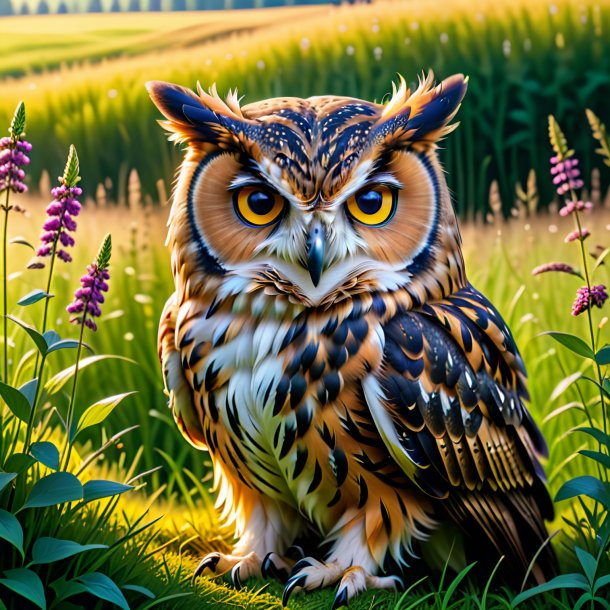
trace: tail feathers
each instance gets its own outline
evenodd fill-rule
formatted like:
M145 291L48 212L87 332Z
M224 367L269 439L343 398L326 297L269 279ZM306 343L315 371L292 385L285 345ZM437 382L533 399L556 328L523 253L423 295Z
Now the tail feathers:
M491 570L501 556L505 557L500 571L505 580L514 587L520 587L532 561L536 558L527 580L537 584L542 584L555 576L558 569L557 559L550 543L538 500L532 490L511 490L506 492L498 490L494 492L486 491L465 492L459 495L450 496L445 505L449 515L462 530L467 539L465 545L468 555L468 560L475 560L488 565ZM540 492L546 495L547 491L541 488Z

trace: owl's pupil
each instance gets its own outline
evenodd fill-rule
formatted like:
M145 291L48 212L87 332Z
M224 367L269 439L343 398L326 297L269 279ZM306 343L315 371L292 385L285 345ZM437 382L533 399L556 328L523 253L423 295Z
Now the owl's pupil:
M374 214L381 209L383 198L382 194L374 190L368 190L370 191L365 191L357 195L356 200L358 206L362 212L368 215Z
M248 205L252 212L258 215L266 215L273 209L275 201L272 195L264 191L254 191L248 195Z

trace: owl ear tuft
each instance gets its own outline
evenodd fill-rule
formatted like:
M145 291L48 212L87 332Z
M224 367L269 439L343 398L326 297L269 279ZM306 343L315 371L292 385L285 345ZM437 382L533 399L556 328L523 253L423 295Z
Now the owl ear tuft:
M235 126L236 113L219 98L214 87L210 94L203 92L199 87L199 95L189 89L173 84L160 81L149 81L146 85L147 90L153 102L167 120L159 122L171 134L169 139L181 142L205 142L217 144L230 140L232 135L231 126Z
M420 79L419 87L412 94L401 76L398 89L393 84L393 96L387 104L375 129L377 139L388 144L408 144L424 146L432 145L458 126L449 124L456 114L466 92L468 79L461 74L454 75L442 81L439 85L435 86L433 73L429 72L426 78Z

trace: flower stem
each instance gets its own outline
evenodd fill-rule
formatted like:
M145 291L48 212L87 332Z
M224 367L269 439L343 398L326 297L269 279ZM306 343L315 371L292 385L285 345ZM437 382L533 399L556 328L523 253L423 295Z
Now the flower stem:
M33 429L35 415L42 382L42 374L47 356L43 356L41 362L39 375L34 396L26 430L26 435L24 443L24 453L28 453Z
M66 428L68 441L66 447L67 447L64 464L64 469L68 468L72 448L71 431L74 414L74 404L78 378L80 358L82 350L84 330L85 326L84 322L86 317L86 310L83 316L83 322L81 326L77 351L74 376L71 394L68 409L67 424Z
M8 289L7 274L7 247L8 235L9 201L9 197L10 189L7 188L5 204L3 209L5 213L4 218L3 245L3 322L4 344L4 356L3 379L5 383L8 383L8 335L7 326L8 304L7 287Z

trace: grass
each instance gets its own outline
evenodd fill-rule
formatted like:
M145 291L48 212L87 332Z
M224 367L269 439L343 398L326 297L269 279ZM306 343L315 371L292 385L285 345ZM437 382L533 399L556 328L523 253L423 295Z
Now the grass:
M181 438L167 410L156 354L156 324L165 299L172 290L168 255L163 246L167 209L96 207L90 204L81 215L78 236L84 241L76 248L77 260L72 265L59 267L55 297L51 300L50 318L60 333L71 333L54 322L67 319L63 310L78 282L79 271L95 254L94 248L108 227L113 227L113 241L117 245L113 261L111 287L99 333L91 336L91 347L98 353L118 353L135 360L135 364L119 361L107 361L102 377L92 369L83 369L81 391L85 391L87 404L108 393L109 386L137 390L139 394L117 408L108 421L102 438L97 431L84 441L79 451L82 455L120 429L145 423L110 447L95 467L113 479L122 481L128 464L143 471L162 465L164 469L150 474L144 491L151 495L149 518L161 517L156 545L172 541L166 549L167 570L157 561L161 573L140 574L143 585L157 591L163 582L164 592L189 590L188 576L199 556L225 544L231 533L219 533L207 484L198 482L208 473L207 454L196 451ZM555 400L549 400L564 370L575 370L575 362L564 353L557 354L550 339L538 335L548 328L575 333L584 322L569 315L571 297L565 290L564 278L553 275L531 277L531 269L543 261L558 259L576 263L567 244L562 252L557 251L558 236L570 231L569 221L553 214L532 218L522 217L486 226L466 222L462 228L469 279L497 305L512 329L529 371L532 400L530 409L552 447L546 466L552 495L569 478L585 471L586 461L570 458L578 447L578 439L565 433L580 421L576 410L548 419L553 409L578 397L573 386ZM253 583L247 592L237 592L213 581L200 581L193 590L196 596L184 602L184 607L197 608L213 602L218 607L279 608L280 584ZM36 271L21 271L32 253L22 245L9 246L10 296L12 303L40 282ZM42 220L42 201L26 200L28 216L12 216L11 232L35 243ZM407 595L398 607L404 610L420 599L422 609L439 607L432 597L434 584L426 582ZM396 605L397 595L370 592L352 604L356 610ZM295 596L291 608L312 609L331 604L332 592L325 591L309 596ZM472 587L460 591L460 608L480 608L481 593ZM121 497L127 522L142 508L143 501L132 494ZM610 230L610 210L600 208L588 222ZM41 314L34 305L25 310L16 307L13 313L33 320ZM567 502L560 509L550 531L562 528L561 516L572 516ZM12 350L23 354L24 340L16 331L11 336ZM53 366L58 370L71 363L58 353ZM500 593L497 601L487 607L504 607L499 600L506 597ZM180 560L177 554L181 548L187 552ZM574 290L580 284L575 277Z
M610 0L577 0L493 2L469 2L465 0L406 2L385 1L366 7L313 7L309 16L299 8L271 9L264 13L279 21L249 31L189 46L179 26L154 37L155 50L132 56L76 65L2 82L3 98L0 107L0 122L6 121L20 98L27 99L31 114L29 132L49 144L33 156L32 173L36 182L44 170L59 164L69 143L75 143L88 170L84 186L92 193L102 183L114 198L123 199L130 170L138 170L144 195L158 201L157 178L170 181L178 156L153 124L158 115L146 95L142 84L149 79L169 80L192 87L198 79L206 86L217 81L221 93L236 85L249 101L284 94L303 96L332 93L382 100L398 71L413 82L422 69L434 68L440 78L459 71L470 75L469 94L460 112L461 125L443 155L460 214L468 218L487 211L487 194L493 179L497 181L505 213L511 208L516 182L524 182L531 167L541 176L548 163L544 119L551 112L558 118L579 150L590 151L588 133L580 128L585 104L604 118L605 101L610 94ZM195 40L211 28L238 29L255 18L251 12L226 12L226 24L209 25L207 12L192 16ZM151 38L147 33L129 35L104 44L122 46L126 53L139 52ZM113 18L138 30L140 21L154 18L138 15L103 15L109 31ZM81 50L73 49L48 49L49 64L57 63L57 56L83 58ZM85 19L81 16L54 16L54 32L72 32L71 19ZM8 63L28 65L27 49L13 54ZM4 20L4 28L16 24L51 23L34 16L31 21ZM551 200L552 190L546 182L540 186L542 206ZM99 36L94 34L86 52L94 59ZM590 153L581 160L586 171L592 167ZM164 49L168 37L178 43Z

